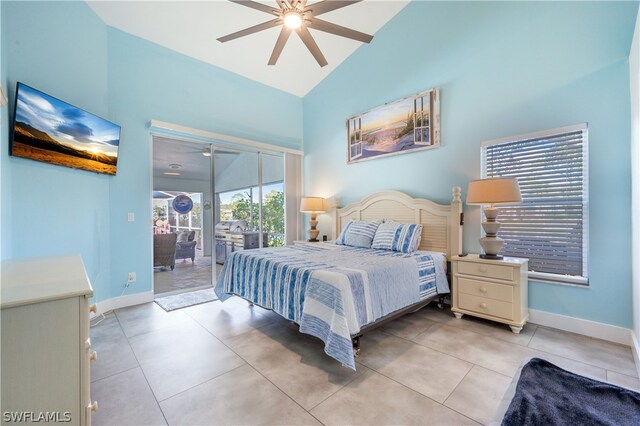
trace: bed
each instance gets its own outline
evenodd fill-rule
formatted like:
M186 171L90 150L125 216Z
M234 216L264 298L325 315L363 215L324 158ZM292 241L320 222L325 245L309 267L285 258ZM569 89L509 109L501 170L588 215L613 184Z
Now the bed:
M337 235L349 220L384 221L422 224L422 234L418 249L412 253L320 243L241 251L235 252L227 259L214 290L222 302L230 297L239 296L250 302L271 310L299 325L300 332L312 335L322 340L327 354L348 367L355 369L354 357L358 352L360 338L364 333L404 314L418 310L449 290L446 274L448 258L460 252L462 229L462 209L459 187L453 187L451 204L440 204L424 199L416 199L397 191L386 191L373 194L361 201L336 210L335 217Z

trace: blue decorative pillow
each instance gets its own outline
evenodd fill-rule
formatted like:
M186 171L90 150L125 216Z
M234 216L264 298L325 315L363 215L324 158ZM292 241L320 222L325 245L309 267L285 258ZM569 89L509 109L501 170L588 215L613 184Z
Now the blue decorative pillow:
M381 223L377 230L371 248L378 249L382 249L396 251L406 253L410 253L417 250L421 240L422 224L402 224L394 222Z
M336 241L336 244L357 247L370 248L380 222L362 221L350 220L345 226Z

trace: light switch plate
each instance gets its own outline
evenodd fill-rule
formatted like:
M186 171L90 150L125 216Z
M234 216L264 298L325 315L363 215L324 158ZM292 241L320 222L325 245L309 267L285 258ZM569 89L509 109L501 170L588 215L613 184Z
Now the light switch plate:
M135 220L135 214L133 212L129 212L128 215L128 222L134 222Z

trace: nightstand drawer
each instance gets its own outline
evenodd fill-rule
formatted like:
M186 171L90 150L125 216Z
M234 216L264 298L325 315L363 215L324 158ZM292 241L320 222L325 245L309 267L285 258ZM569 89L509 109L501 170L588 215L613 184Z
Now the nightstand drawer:
M459 308L496 317L512 320L513 318L513 304L506 302L460 293L458 297Z
M509 303L513 302L513 287L509 285L497 284L491 283L484 281L474 280L460 277L457 282L459 287L457 291L474 296L507 302Z
M464 262L458 262L458 272L462 274L493 278L511 281L514 279L513 268L508 266L494 265L486 263Z

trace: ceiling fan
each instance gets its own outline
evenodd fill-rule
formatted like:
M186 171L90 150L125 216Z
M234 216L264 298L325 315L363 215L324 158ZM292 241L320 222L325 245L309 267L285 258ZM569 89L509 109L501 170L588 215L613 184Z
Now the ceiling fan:
M230 151L217 148L213 150L216 156L223 155L229 155L236 156L240 154L242 152L236 151ZM202 151L196 151L201 153L202 155L206 157L210 157L211 155L211 149L210 147L206 147L201 150Z
M183 151L184 153L191 154L201 154L206 157L210 157L212 152L210 146L206 146L202 148L192 147L195 149ZM214 148L214 152L216 156L228 155L235 156L241 154L241 151L225 150L226 149Z
M265 4L249 0L229 0L232 2L277 16L277 18L216 39L223 43L264 30L282 25L282 28L267 65L275 65L291 33L295 31L321 67L327 65L328 63L311 34L309 28L352 39L369 44L373 36L348 28L319 19L316 16L363 1L359 0L346 1L332 0L319 1L308 6L306 0L276 0L279 8L274 8Z

